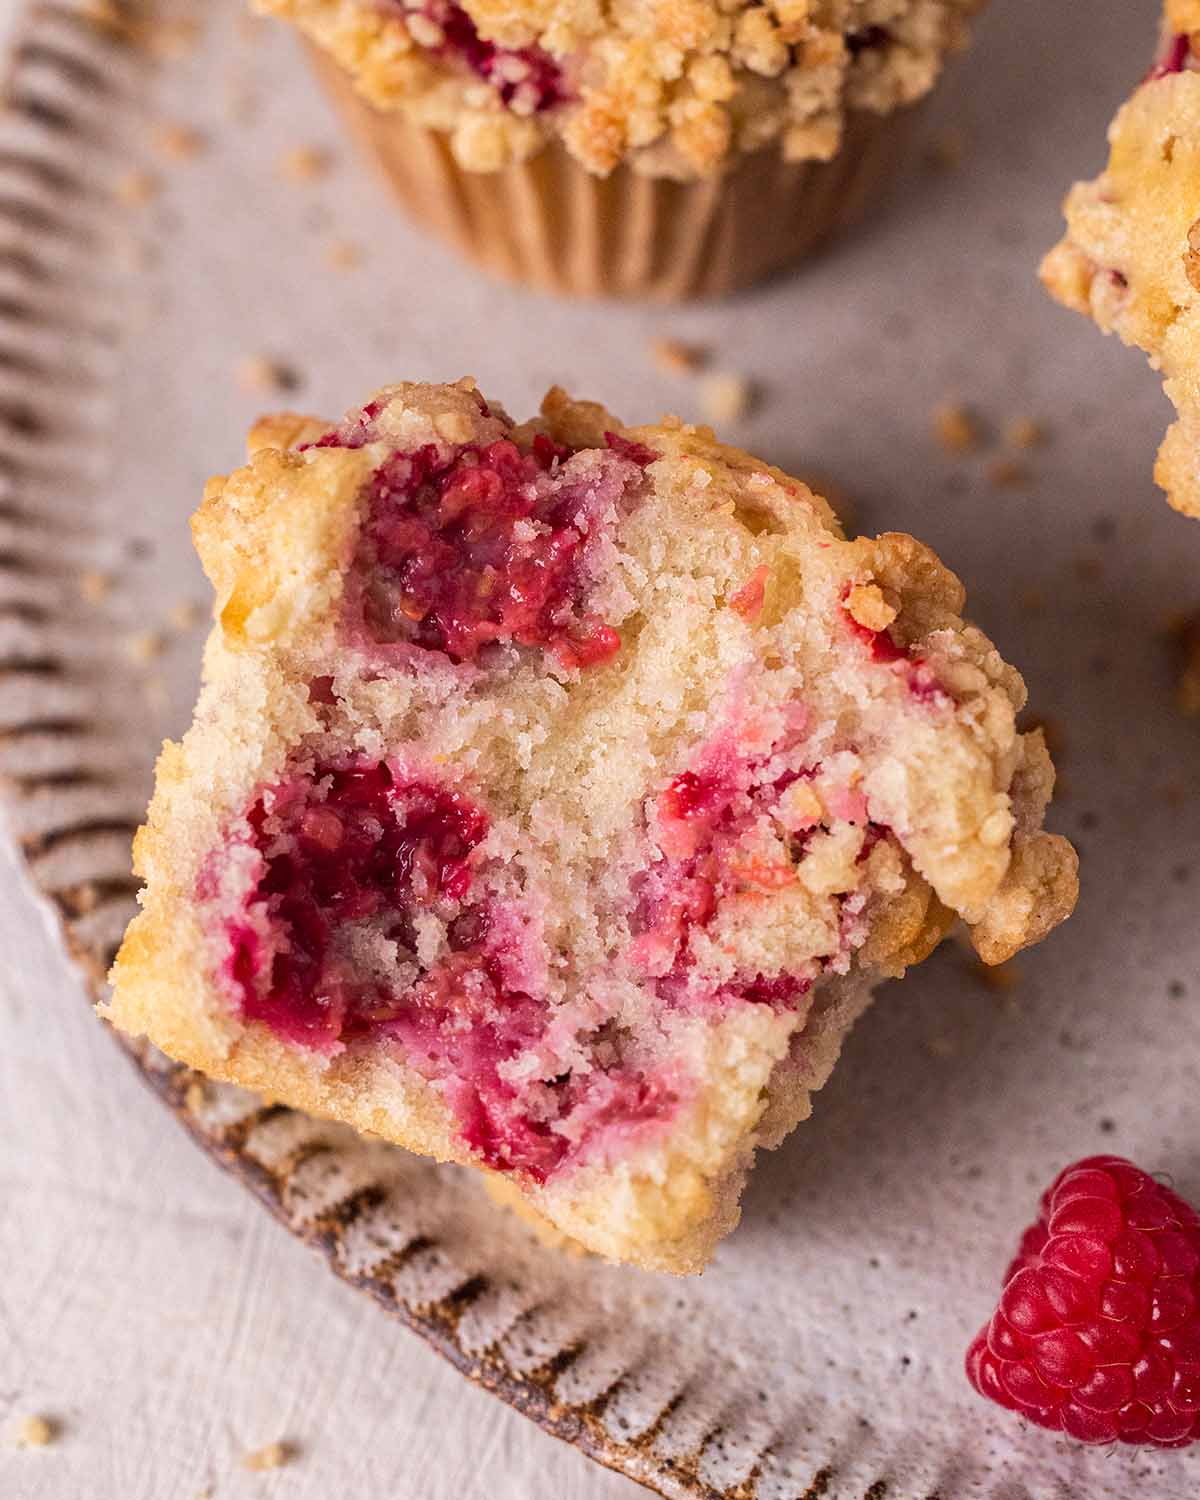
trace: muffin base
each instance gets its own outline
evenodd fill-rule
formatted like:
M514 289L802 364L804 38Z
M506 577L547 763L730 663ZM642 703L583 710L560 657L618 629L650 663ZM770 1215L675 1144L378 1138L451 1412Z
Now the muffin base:
M344 121L410 215L491 275L566 296L619 298L667 303L727 295L795 264L857 222L889 186L921 108L920 102L886 115L858 112L848 118L841 149L833 161L787 163L774 146L746 155L719 177L682 182L645 176L623 165L603 179L590 173L554 142L529 160L489 173L467 172L456 163L446 134L411 124L401 112L382 112L359 95L343 70L316 47L308 47L313 67Z

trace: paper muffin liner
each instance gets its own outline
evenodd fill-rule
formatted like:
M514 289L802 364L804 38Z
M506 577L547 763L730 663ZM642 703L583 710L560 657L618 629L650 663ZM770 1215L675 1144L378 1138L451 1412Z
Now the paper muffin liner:
M776 145L745 155L719 177L685 182L645 176L623 165L603 179L588 172L555 142L529 160L489 173L466 171L455 161L446 134L410 123L401 111L381 111L360 97L345 72L317 48L308 48L313 66L341 115L410 215L489 273L562 295L674 302L729 294L791 266L853 225L884 192L912 132L920 104L882 115L858 111L848 117L839 154L830 162L785 162Z

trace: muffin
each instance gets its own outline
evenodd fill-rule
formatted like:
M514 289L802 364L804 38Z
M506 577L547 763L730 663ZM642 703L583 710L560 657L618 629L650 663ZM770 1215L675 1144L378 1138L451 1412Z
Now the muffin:
M1042 278L1050 293L1063 303L1092 317L1101 329L1145 350L1165 378L1165 388L1179 416L1161 446L1155 476L1176 509L1200 516L1200 94L1200 63L1194 45L1200 41L1200 0L1169 0L1164 34L1156 63L1110 127L1111 154L1107 168L1095 181L1077 184L1066 198L1067 235L1043 262Z
M493 273L563 293L677 299L729 292L794 262L861 215L891 177L919 100L930 91L948 54L966 43L966 21L983 0L654 0L642 5L523 0L255 0L260 9L293 21L310 42L316 67L347 121L412 215Z
M1076 896L1074 851L1041 827L1054 776L1040 732L1017 732L1024 684L979 631L962 620L963 588L929 551L905 534L846 541L828 505L801 483L679 421L628 430L600 407L551 391L538 418L519 426L468 382L388 387L337 425L291 416L260 423L247 467L209 484L193 533L217 598L196 720L181 744L166 744L135 861L147 888L114 966L107 1018L195 1068L438 1158L485 1168L560 1233L609 1258L682 1273L700 1269L738 1217L738 1196L757 1147L774 1145L804 1117L877 980L902 974L959 924L985 963L999 963L1065 918Z

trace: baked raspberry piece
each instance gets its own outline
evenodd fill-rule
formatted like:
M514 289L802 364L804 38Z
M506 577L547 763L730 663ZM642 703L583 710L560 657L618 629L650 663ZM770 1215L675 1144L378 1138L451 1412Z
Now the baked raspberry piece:
M1042 280L1055 299L1093 318L1102 330L1144 350L1165 378L1165 388L1179 415L1161 446L1155 476L1175 509L1200 516L1200 216L1200 60L1195 51L1200 32L1200 0L1168 0L1164 35L1153 67L1110 126L1111 155L1106 170L1094 181L1075 184L1066 200L1067 235L1042 263Z
M167 745L136 859L147 889L114 968L110 1019L190 1065L433 1156L487 1168L560 1231L609 1257L677 1271L697 1270L736 1219L739 1191L756 1147L774 1144L804 1116L876 981L921 960L959 919L986 961L999 962L1061 921L1075 900L1074 852L1040 828L1053 777L1041 738L1015 730L1024 687L980 633L962 621L960 584L911 537L844 540L827 505L799 482L678 422L628 431L600 408L551 391L538 418L518 427L471 384L390 387L338 425L284 417L260 425L248 467L211 483L193 530L218 600L196 721L181 745Z
M1109 1155L1079 1161L1062 1172L1043 1196L1039 1218L1022 1237L997 1310L971 1346L966 1363L968 1377L980 1393L1036 1423L1088 1443L1122 1442L1174 1448L1200 1441L1200 1217L1190 1205L1128 1161Z

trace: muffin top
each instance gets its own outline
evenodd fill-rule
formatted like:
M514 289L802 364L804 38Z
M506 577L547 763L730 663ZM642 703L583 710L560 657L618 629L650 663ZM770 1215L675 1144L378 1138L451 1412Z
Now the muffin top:
M1200 146L1200 62L1192 39L1200 30L1200 0L1170 0L1162 42L1152 68L1110 125L1110 162L1095 180L1075 184L1066 199L1067 234L1042 263L1042 280L1055 299L1093 318L1101 329L1147 351L1179 416L1160 449L1156 478L1177 510L1200 517L1200 392Z
M260 10L289 18L350 73L363 96L382 109L402 109L412 122L446 132L461 167L486 172L527 159L556 138L589 171L604 176L625 160L645 174L685 179L717 173L732 155L777 143L786 161L828 160L837 154L850 111L885 114L924 95L936 81L945 55L965 44L967 18L984 0L642 0L565 0L292 0L254 0Z

